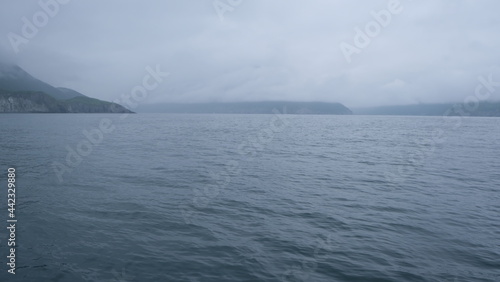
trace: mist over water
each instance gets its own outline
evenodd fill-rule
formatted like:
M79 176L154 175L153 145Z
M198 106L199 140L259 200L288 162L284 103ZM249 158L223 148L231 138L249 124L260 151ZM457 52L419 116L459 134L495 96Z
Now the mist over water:
M463 118L458 128L441 117L330 116L270 115L192 115L158 114L129 115L124 120L118 115L11 114L1 116L0 169L4 180L8 166L15 166L17 171L18 267L16 276L8 274L4 265L0 274L0 281L451 281L499 281L500 257L500 193L499 118ZM54 161L67 165L68 147L76 151L82 140L88 140L81 131L96 129L103 119L109 119L114 130L104 136L77 165L64 173L60 182L54 170ZM0 210L8 210L3 192ZM3 246L8 239L2 231L0 239ZM0 254L4 258L9 254L2 246Z
M0 219L0 282L78 282L239 281L500 282L500 36L500 1L396 0L330 1L248 0L172 1L99 1L39 0L35 1L0 1Z

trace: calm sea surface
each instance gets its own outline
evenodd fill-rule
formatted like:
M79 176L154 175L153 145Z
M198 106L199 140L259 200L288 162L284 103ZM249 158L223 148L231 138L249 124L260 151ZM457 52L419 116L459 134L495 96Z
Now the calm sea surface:
M115 115L87 114L0 114L0 281L275 281L500 281L500 118L445 119L441 117L327 116L279 115L182 115L159 114ZM16 275L8 274L7 168L16 167Z

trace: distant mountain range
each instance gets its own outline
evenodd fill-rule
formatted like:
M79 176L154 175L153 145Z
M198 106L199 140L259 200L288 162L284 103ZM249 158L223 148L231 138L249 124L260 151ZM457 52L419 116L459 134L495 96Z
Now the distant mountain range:
M0 63L0 113L130 113L132 112L118 104L104 101L88 97L83 94L71 89L61 87L57 88L35 78L18 66L2 63Z
M463 104L459 103L424 104L403 105L393 106L385 106L366 108L353 109L354 114L361 115L401 115L424 116L441 116L445 115L452 116L486 116L496 117L500 116L500 102L488 101L478 102L477 107L473 105L467 106Z
M467 109L465 105L448 103L436 104L421 104L394 106L386 106L354 109L353 111L339 103L312 102L271 101L261 102L206 103L176 103L144 104L140 106L140 112L169 113L200 113L247 114L270 114L278 112L292 114L341 115L355 114L360 115L403 115L426 116L458 115L471 116L500 116L500 102L481 102L473 109ZM0 63L0 113L133 113L121 105L89 97L72 89L60 87L55 87L32 76L17 65Z
M141 105L140 112L169 113L197 113L202 114L207 113L230 114L270 114L274 113L295 114L337 115L349 115L353 112L343 105L339 103L313 102L301 102L279 101L267 101L263 102L246 102L224 103L185 103L181 104L177 103L154 104L149 104Z

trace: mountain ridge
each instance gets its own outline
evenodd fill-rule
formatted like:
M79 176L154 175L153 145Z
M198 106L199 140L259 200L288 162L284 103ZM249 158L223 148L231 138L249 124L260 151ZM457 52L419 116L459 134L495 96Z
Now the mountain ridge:
M133 113L121 105L89 97L75 90L63 87L55 87L34 77L20 67L12 64L0 63L0 113L22 113L45 112L76 113Z
M495 117L500 116L500 101L483 101L476 104L477 107L470 109L470 105L464 105L464 103L423 103L419 104L397 105L384 106L360 108L353 108L354 114L363 115L396 115L429 116L441 116L445 115L452 116L456 116L460 115L467 116L474 116Z
M174 103L150 104L140 105L140 112L173 113L195 113L200 114L209 113L232 114L270 114L279 111L280 113L297 114L337 115L348 115L353 114L351 110L340 103L318 102L304 102L282 101L261 101L257 102L222 102L200 103Z

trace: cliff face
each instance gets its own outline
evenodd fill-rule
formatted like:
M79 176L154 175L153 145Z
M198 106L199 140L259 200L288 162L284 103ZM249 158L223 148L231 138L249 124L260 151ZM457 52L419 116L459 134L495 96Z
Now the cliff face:
M7 98L0 98L0 112L8 113L31 112L51 112L47 105L42 103L38 103L29 99L13 97L9 97Z
M0 113L132 113L132 112L118 104L112 103L86 97L78 97L61 101L54 98L42 92L30 92L22 91L18 92L4 91L0 91Z

